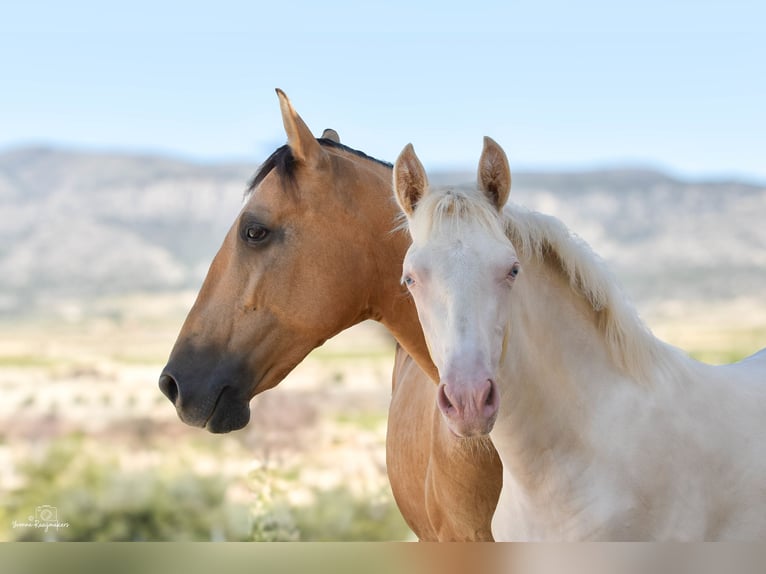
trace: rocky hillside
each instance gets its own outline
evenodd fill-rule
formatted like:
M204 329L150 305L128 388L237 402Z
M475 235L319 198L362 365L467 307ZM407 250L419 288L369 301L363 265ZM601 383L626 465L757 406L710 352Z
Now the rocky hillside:
M197 286L240 205L244 187L255 166L190 164L166 158L78 153L45 149L23 149L0 155L0 308L7 312L52 296L89 298L95 295L143 290L169 290Z
M26 148L0 154L0 315L16 314L60 297L85 301L97 296L142 291L167 291L198 288L211 259L239 209L244 188L258 165L221 165L189 163L163 157L84 153L60 150ZM766 288L766 187L731 181L681 181L654 171L617 170L595 172L514 174L513 201L560 217L608 261L633 298L641 300L667 298L702 300L761 295ZM472 173L433 174L433 183L471 181Z

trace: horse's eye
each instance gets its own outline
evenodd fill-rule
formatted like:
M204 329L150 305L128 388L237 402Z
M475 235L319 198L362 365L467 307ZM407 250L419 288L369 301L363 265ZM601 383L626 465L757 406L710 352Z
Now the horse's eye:
M403 283L408 287L411 287L415 282L411 275L406 275L403 279Z
M515 279L518 275L520 271L520 265L517 261L516 263L514 263L508 274L508 278Z
M244 231L244 237L247 242L252 243L258 243L264 241L268 236L270 232L267 228L261 225L251 224L246 227Z

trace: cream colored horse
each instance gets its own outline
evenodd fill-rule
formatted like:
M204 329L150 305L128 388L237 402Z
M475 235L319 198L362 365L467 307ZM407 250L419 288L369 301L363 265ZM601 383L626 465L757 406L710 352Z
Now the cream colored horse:
M413 243L405 258L403 279L415 301L432 357L441 375L437 403L452 432L463 437L489 434L503 463L503 487L492 525L495 540L695 540L766 538L766 351L735 364L717 367L700 363L655 338L641 322L597 257L556 219L506 204L512 180L505 153L487 137L479 165L478 190L428 189L426 175L411 146L406 147L394 166L395 195L406 216Z

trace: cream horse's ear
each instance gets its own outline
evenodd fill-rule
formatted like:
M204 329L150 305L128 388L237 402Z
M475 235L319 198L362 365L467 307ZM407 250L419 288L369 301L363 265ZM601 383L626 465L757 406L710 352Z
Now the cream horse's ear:
M425 170L415 153L414 148L410 142L402 151L394 164L393 175L393 182L396 200L402 210L408 217L412 215L420 198L427 192L428 182Z
M336 143L341 143L339 135L335 130L328 128L323 131L321 138L330 140Z
M482 153L480 158L477 177L479 189L485 194L493 205L500 211L508 200L511 186L511 174L508 159L500 145L490 138L485 136Z
M288 139L288 144L296 160L303 163L314 164L321 158L324 153L320 145L314 137L305 123L302 119L295 111L287 96L281 89L277 88L276 92L279 98L281 113L284 126Z

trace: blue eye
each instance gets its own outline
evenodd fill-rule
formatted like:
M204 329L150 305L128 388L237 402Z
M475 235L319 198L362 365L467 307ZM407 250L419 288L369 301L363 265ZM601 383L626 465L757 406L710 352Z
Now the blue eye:
M517 261L512 267L508 274L508 275L511 279L515 279L518 275L520 271L520 265Z
M403 283L408 287L412 286L415 282L413 278L409 275L405 275L403 279Z

